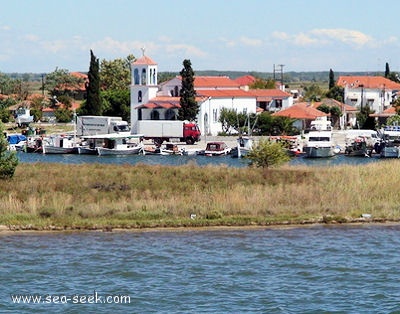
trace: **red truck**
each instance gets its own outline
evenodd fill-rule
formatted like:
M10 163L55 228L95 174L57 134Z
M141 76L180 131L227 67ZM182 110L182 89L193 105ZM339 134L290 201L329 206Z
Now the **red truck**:
M155 144L160 145L165 141L170 142L184 142L189 145L193 144L201 140L201 133L199 128L197 124L193 122L172 120L139 120L137 123L137 134L143 134L144 140L153 139Z

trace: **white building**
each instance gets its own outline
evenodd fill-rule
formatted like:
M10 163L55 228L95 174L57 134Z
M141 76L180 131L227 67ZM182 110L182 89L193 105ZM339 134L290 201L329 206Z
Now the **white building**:
M196 99L199 105L199 113L197 118L197 122L203 135L210 135L215 136L222 131L222 124L218 121L223 108L236 110L239 113L249 114L256 113L258 108L264 106L263 110L269 110L275 107L274 111L289 107L293 104L293 99L291 95L279 90L248 90L235 81L226 76L195 76L194 85L196 92ZM137 133L137 120L176 120L180 106L179 101L180 101L179 94L182 84L180 75L174 78L157 86L157 64L150 58L144 55L131 64L132 79L131 90L131 118L132 132Z
M344 103L351 106L361 109L361 107L368 105L375 113L381 113L390 107L394 99L393 95L400 91L400 84L380 76L340 76L337 81L337 85L344 88Z

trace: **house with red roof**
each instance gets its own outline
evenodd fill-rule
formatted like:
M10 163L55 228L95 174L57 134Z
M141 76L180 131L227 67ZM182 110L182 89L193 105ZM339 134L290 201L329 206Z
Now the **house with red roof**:
M400 84L381 76L340 76L337 81L337 86L344 87L344 103L351 106L359 109L367 105L376 113L381 113L390 107L400 89Z
M316 108L322 103L314 103L300 102L302 103L297 103L290 107L286 109L274 113L271 115L276 116L287 117L296 120L293 126L299 129L304 129L309 128L311 121L315 120L317 117L330 116Z

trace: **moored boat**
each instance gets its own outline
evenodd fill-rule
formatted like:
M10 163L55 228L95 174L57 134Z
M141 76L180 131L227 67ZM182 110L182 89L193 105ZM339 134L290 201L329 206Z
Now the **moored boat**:
M96 148L98 155L102 156L111 155L133 155L143 153L143 144L142 140L143 134L127 135L116 133L113 134L101 135L97 136L97 138L101 138L103 141L103 145Z
M206 146L205 150L200 151L199 150L198 155L212 156L218 156L227 155L231 153L231 148L227 146L228 145L224 142L220 142L216 141L218 142L208 142Z
M345 155L349 156L360 157L368 157L372 156L373 146L368 143L366 138L362 136L359 136L347 142L345 148Z
M45 154L73 154L78 153L78 149L76 143L76 138L72 136L56 135L57 136L52 136L48 137L45 143L43 144L42 149L42 153Z
M237 140L237 146L231 149L231 157L236 158L240 158L246 156L251 149L252 149L254 141L253 142L253 138L246 136L240 136Z
M384 128L381 137L381 141L375 145L375 151L383 158L400 158L400 126L388 126Z
M306 140L303 146L303 151L308 158L322 158L333 157L335 153L335 149L332 137L332 132L331 121L328 121L326 116L321 117L317 117L314 121L311 122L311 128L306 136Z

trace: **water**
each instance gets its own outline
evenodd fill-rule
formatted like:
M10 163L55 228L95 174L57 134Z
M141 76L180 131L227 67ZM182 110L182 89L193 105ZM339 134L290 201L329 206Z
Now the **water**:
M400 226L361 225L357 226L316 226L304 228L167 232L158 231L146 232L125 232L39 233L0 235L1 280L0 313L202 313L394 313L400 311L400 275L398 271L400 238ZM99 296L114 296L117 302L120 295L130 297L130 304L73 304L71 300L64 304L45 303L39 304L16 304L11 301L11 294L33 294L57 296L93 295L95 290Z
M211 165L225 165L231 167L248 167L248 160L244 159L233 158L229 155L212 157L204 156L176 156L147 155L113 156L79 155L71 154L52 154L48 155L29 153L18 152L17 155L21 163L46 162L82 164L85 163L94 163L136 164L140 163L154 165L175 165L196 164L200 166ZM329 158L310 158L296 157L291 159L290 164L295 165L320 166L333 166L343 164L365 164L373 162L378 162L384 160L378 157L367 158L351 157L342 154Z

